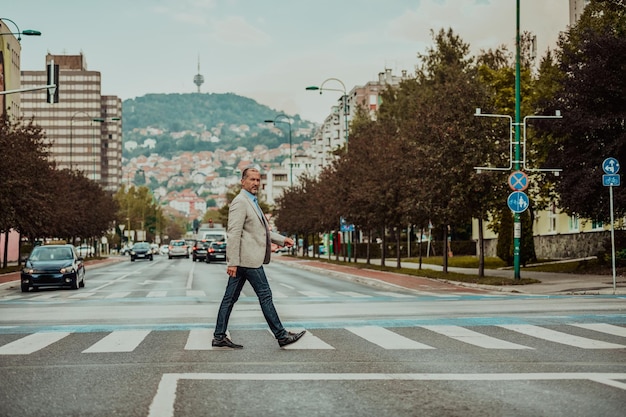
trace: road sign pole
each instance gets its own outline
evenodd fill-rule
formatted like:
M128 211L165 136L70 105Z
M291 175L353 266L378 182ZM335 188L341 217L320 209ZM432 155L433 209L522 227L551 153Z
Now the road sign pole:
M620 186L620 175L618 175L620 168L619 162L614 157L609 157L604 160L602 164L602 168L605 174L603 177L603 185L609 187L610 201L610 220L611 224L610 228L611 234L611 250L612 266L613 288L613 294L616 294L616 257L615 248L614 225L613 189L614 186Z
M612 266L613 288L613 294L617 293L616 292L616 258L615 247L614 224L613 201L613 185L609 186L610 198L610 210L611 232L612 254Z

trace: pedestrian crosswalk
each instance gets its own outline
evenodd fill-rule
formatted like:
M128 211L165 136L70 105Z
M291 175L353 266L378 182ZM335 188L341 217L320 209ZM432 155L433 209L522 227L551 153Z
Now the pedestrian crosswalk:
M113 291L102 290L98 291L74 291L62 290L42 292L30 292L0 296L0 302L9 301L50 302L62 300L85 300L106 299L143 298L153 299L158 298L172 298L176 297L201 298L222 296L221 287L219 291L210 294L203 290L184 289L170 290L149 290ZM445 299L458 299L469 295L461 293L453 293L439 294L423 292L410 293L385 291L376 291L360 292L352 291L298 290L284 286L272 291L274 299L298 298L315 299L320 301L338 298L363 301L380 299L399 300L406 300L420 298ZM252 298L257 299L252 289L244 289L241 294L240 299ZM493 298L493 295L482 295L473 297L486 297Z
M287 350L336 350L347 349L346 338L347 333L370 344L373 349L394 350L417 350L450 349L450 343L436 343L437 338L442 336L475 348L490 350L536 350L545 349L553 343L572 348L587 350L626 349L626 326L603 323L574 323L560 326L558 331L547 327L529 324L506 324L473 328L454 325L421 325L408 328L388 328L374 325L350 326L338 329L340 333L324 331L319 329L308 329L304 337L297 343L287 346ZM123 329L109 332L96 333L99 340L90 335L90 345L81 350L81 354L112 353L128 353L137 351L148 337L162 337L167 331L156 331L152 329ZM29 334L21 335L13 340L3 343L0 338L0 356L28 355L50 349L74 333L66 331L42 331ZM211 342L214 329L206 328L192 328L184 331L186 340L181 346L184 351L212 351ZM490 335L493 331L497 330L498 337ZM574 334L581 331L584 335ZM602 339L608 337L610 341ZM303 329L290 329L296 331Z

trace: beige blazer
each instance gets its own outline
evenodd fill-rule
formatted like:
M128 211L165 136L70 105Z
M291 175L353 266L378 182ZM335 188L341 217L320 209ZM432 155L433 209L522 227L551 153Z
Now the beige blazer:
M241 191L230 204L227 232L227 266L240 266L250 268L258 268L270 261L271 247L270 242L283 246L285 237L270 231L267 224L261 216L245 190Z

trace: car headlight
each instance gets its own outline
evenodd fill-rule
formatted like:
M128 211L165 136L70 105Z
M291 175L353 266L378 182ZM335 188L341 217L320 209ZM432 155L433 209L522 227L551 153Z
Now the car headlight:
M133 255L134 255L137 253L133 250L132 250L129 252Z
M74 272L74 268L71 266L67 266L69 267L64 267L60 269L61 274L72 273Z
M24 268L23 271L23 273L27 274L31 274L35 273L35 269L33 268Z

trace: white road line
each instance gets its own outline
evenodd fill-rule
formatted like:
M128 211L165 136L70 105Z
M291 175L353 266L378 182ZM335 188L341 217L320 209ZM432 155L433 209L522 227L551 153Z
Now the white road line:
M52 293L41 294L30 298L29 300L42 300L49 299L57 297L59 297L59 293L54 293L50 292Z
M145 338L150 332L150 330L132 330L128 331L114 331L81 353L98 353L121 352L132 352Z
M13 300L11 299L25 298L21 295L15 295L11 296L8 296L0 297L0 301Z
M364 339L385 349L434 349L433 347L420 343L405 337L379 326L365 326L361 327L346 327L347 330Z
M193 279L195 267L195 262L193 262L189 272L186 284L186 289L191 289L193 284Z
M174 417L177 387L180 380L187 380L222 381L226 380L245 381L359 381L386 380L415 381L464 381L468 382L481 381L567 381L576 380L591 381L619 388L626 389L626 385L618 381L626 379L626 373L517 373L455 374L432 374L406 373L400 374L382 373L378 374L372 373L321 373L259 374L247 373L243 374L213 373L181 373L177 374L163 374L155 395L150 405L148 417Z
M403 294L390 292L382 291L376 291L376 293L381 295L386 296L397 298L414 298L415 296L416 295Z
M488 349L532 349L532 348L499 339L470 330L460 326L444 325L425 325L420 327L443 335L462 342Z
M0 355L27 355L42 349L64 338L70 334L69 332L37 332L39 333L34 333L0 347Z
M107 299L111 299L124 298L132 293L130 292L115 292L105 297Z
M272 294L273 298L287 298L289 297L285 294L281 292L272 290Z
M329 296L328 295L324 295L320 293L313 291L298 291L299 293L304 295L308 297L317 298L329 298Z
M167 291L151 291L145 296L148 298L162 298L167 296Z
M337 293L342 295L357 298L371 298L371 296L355 292L349 291L338 291Z
M186 344L184 348L186 350L212 350L211 343L212 342L214 329L191 329L188 336Z
M577 323L575 324L570 324L570 325L599 332L619 336L626 337L626 327L617 326L605 323Z
M95 292L80 292L78 293L70 296L67 298L78 299L87 298L92 296L96 294Z
M307 331L302 338L293 344L285 346L281 349L292 350L334 350L335 348L323 341L319 338L311 333L312 332ZM290 329L291 332L297 333L305 329ZM273 335L269 329L268 330L273 337Z
M617 349L626 348L626 346L601 341L577 336L571 335L553 330L533 325L522 325L499 325L499 327L541 339L556 343L587 349Z
M278 284L286 288L293 290L295 289L295 287L282 283L280 283Z
M206 293L202 290L187 290L186 292L186 296L189 297L206 297Z

